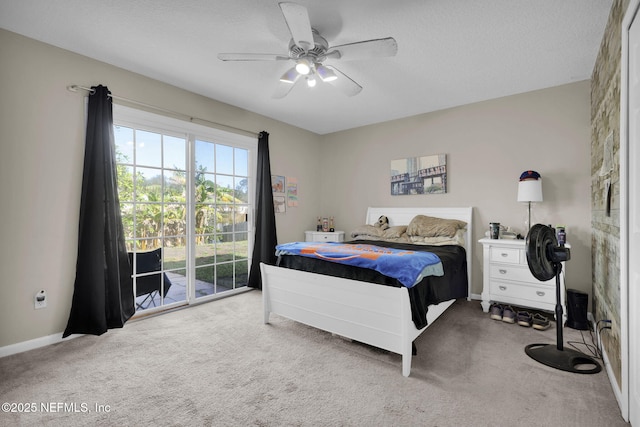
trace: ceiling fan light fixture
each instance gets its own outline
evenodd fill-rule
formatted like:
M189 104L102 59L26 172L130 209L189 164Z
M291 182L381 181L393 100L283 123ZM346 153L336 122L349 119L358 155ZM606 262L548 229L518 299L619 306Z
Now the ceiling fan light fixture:
M316 86L316 79L312 76L308 76L307 79L307 86L311 88Z
M306 59L301 59L299 60L298 60L296 65L295 68L298 73L304 75L308 75L311 70L311 66L310 62Z
M337 79L337 75L330 69L320 64L319 63L316 67L317 74L319 75L323 82L329 82L333 81Z
M298 76L297 72L295 68L291 68L280 77L280 81L284 83L294 84Z

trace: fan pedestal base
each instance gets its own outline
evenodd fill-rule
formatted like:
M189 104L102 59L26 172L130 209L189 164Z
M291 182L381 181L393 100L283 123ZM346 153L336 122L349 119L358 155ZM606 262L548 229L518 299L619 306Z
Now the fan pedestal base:
M548 366L565 371L569 372L587 374L594 374L601 371L601 367L599 363L593 359L577 351L569 349L559 350L556 345L550 344L530 344L525 347L525 353L533 359Z

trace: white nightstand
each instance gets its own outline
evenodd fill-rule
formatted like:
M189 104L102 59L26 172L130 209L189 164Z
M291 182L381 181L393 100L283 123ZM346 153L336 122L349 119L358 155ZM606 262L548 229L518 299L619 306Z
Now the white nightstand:
M343 242L345 234L344 231L325 232L315 231L305 231L305 242Z
M520 307L527 307L547 311L555 312L556 300L556 277L548 281L542 282L535 278L529 270L526 257L525 240L494 239L484 238L478 241L483 245L483 276L482 307L484 312L488 312L491 302L497 302L510 304ZM564 276L567 264L563 262L560 277L561 293L561 304L563 308L564 317L566 318L565 293L565 285ZM570 248L570 244L564 245Z

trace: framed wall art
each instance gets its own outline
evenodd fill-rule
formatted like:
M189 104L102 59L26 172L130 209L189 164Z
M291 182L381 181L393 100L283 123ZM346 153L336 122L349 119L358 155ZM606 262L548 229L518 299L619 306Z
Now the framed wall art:
M433 155L400 159L391 161L390 180L390 187L391 195L443 194L447 192L447 177L446 154Z
M271 181L272 189L274 193L284 193L285 191L285 178L284 176L272 175L271 177Z
M274 209L275 213L285 213L286 209L285 196L274 196Z

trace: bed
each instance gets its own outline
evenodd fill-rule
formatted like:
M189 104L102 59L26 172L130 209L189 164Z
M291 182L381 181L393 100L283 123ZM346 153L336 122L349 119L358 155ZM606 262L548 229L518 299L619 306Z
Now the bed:
M357 341L402 355L402 374L406 377L410 376L413 341L454 303L452 299L429 305L425 315L424 326L416 327L408 288L380 285L367 282L277 266L261 264L264 323L268 324L271 313ZM381 215L388 216L390 226L407 225L417 215L465 221L467 225L464 234L465 249L462 253L466 267L466 296L469 300L471 295L472 237L472 208L429 208L369 207L364 224L374 224Z

